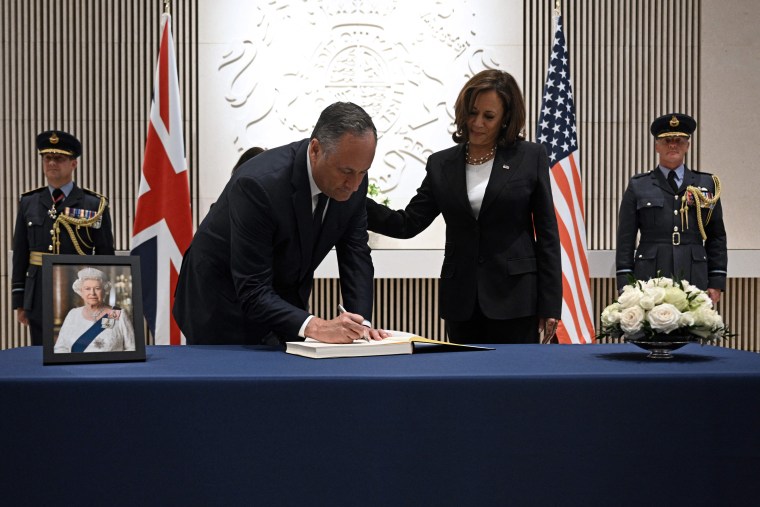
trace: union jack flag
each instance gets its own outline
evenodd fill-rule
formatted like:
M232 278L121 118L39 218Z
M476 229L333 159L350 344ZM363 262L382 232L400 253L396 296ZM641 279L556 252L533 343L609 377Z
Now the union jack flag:
M184 148L181 108L175 53L171 30L171 15L164 12L161 23L161 39L150 113L144 159L134 221L131 253L140 257L141 263L143 302L145 316L156 344L180 345L184 343L184 338L171 314L175 289L183 255L192 240L192 224L189 187Z
M550 160L552 189L561 242L563 297L561 322L558 327L557 335L559 343L591 343L594 339L594 329L586 239L583 192L580 178L575 111L569 71L568 51L561 23L561 16L557 16L554 37L544 90L542 105L537 128L537 142L544 145Z

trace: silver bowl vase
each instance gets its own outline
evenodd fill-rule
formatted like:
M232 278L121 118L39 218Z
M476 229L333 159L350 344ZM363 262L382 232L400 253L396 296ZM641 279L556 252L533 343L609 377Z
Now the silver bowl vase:
M649 351L648 358L655 359L673 359L672 352L680 348L689 343L697 341L689 335L678 335L658 334L649 339L625 339L626 342L631 343L643 349Z

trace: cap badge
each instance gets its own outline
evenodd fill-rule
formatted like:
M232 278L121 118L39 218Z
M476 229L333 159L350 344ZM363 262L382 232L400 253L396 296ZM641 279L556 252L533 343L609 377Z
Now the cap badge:
M53 133L49 139L50 143L52 144L56 144L59 142L59 138L56 133Z
M679 126L680 123L676 116L672 116L669 122L669 125L674 128Z

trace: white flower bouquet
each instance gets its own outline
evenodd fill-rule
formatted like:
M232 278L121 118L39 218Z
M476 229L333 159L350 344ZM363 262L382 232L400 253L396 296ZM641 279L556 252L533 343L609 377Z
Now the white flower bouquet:
M628 340L657 341L686 341L713 342L731 335L706 292L684 280L679 281L664 277L659 277L644 281L634 281L624 288L617 301L606 307L601 314L601 332L598 337L624 338Z

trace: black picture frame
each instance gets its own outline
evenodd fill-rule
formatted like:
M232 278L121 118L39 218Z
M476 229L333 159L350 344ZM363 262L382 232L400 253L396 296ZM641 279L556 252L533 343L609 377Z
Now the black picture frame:
M45 255L42 260L43 292L43 364L102 363L107 362L146 361L140 265L140 260L138 256L98 255L90 256L68 255ZM112 308L100 319L92 321L91 326L82 332L86 323L84 301L74 290L73 282L77 280L79 271L87 268L93 268L104 273L111 284L111 290L103 297L108 297L106 304ZM134 350L96 350L104 344L129 343L129 323L134 336ZM66 344L58 343L58 353L55 347L59 339L66 340ZM77 347L86 349L81 352L71 350ZM67 316L69 320L64 330ZM60 336L61 329L65 333Z

